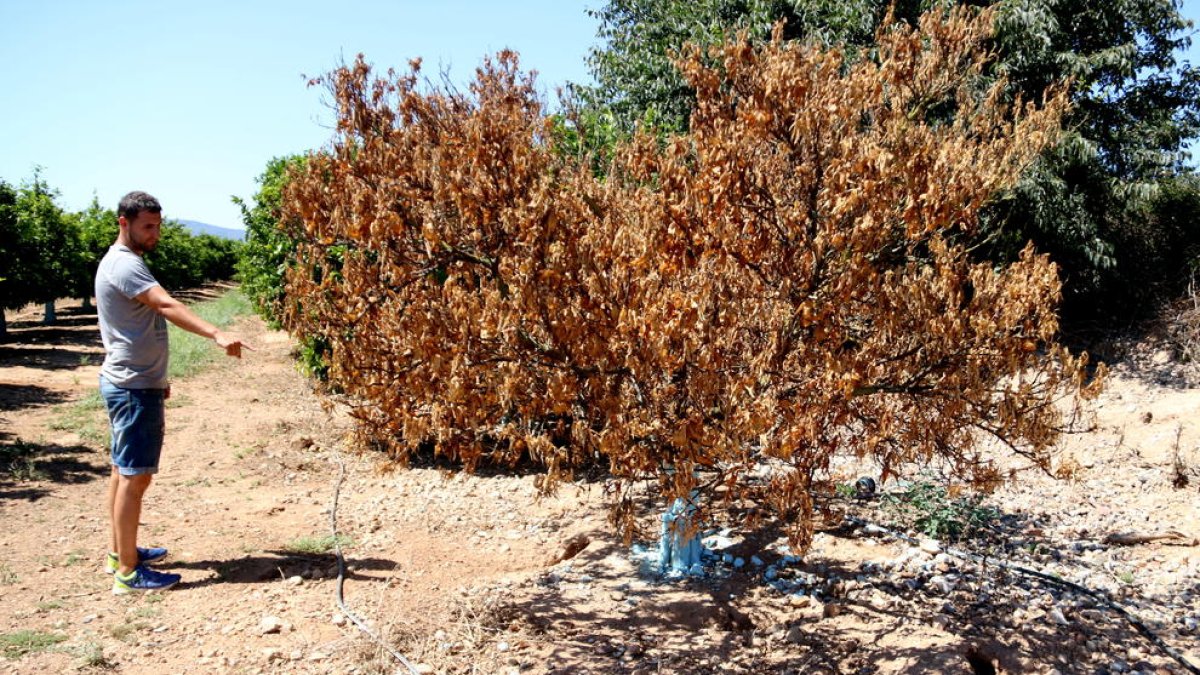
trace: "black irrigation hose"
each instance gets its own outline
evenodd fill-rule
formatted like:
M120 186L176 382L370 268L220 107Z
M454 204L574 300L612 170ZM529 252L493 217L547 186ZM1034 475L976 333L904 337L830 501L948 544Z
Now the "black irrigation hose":
M345 469L344 463L338 460L339 474L334 490L330 512L330 524L338 566L338 571L336 587L336 603L345 616L358 628L386 650L413 675L418 675L419 671L408 660L368 627L345 603L343 589L346 568L337 531L337 521L336 517L341 485L344 481Z
M947 554L985 566L989 564L1014 572L1039 579L1089 596L1097 600L1101 605L1114 611L1123 617L1140 633L1191 673L1200 675L1200 668L1191 662L1180 652L1165 641L1138 617L1102 592L1032 569L948 547L942 547ZM921 543L914 538L860 518L847 517L847 521L858 526L871 533L881 533L917 546Z

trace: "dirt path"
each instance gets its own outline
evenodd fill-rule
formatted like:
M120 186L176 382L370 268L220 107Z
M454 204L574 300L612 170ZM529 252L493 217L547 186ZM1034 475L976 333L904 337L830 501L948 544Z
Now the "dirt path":
M314 551L329 534L328 511L340 460L347 470L337 513L350 564L345 596L353 607L425 672L688 673L971 673L968 655L1011 673L1186 672L1120 618L1086 597L863 531L821 533L803 561L787 557L776 532L751 537L731 526L709 542L719 550L701 578L662 580L650 570L649 553L620 545L603 520L601 484L583 482L539 498L531 475L451 475L432 467L384 473L374 459L345 455L346 410L316 395L291 364L289 338L250 318L237 326L259 349L241 362L229 360L174 386L162 471L147 496L142 540L173 550L163 569L183 574L183 585L159 596L113 597L101 566L109 529L101 511L108 472L102 409L86 405L102 357L92 314L64 305L58 327L37 326L41 314L9 315L12 339L0 345L0 443L10 470L1 474L0 635L24 632L61 642L26 654L5 642L0 673L62 672L106 668L125 673L360 673L404 671L336 611L333 555ZM1126 547L1102 544L1106 532L1175 530L1196 537L1200 395L1185 387L1167 388L1130 375L1105 394L1097 429L1068 442L1081 467L1079 479L1068 484L1034 477L996 497L1007 518L995 544L1016 562L1113 592L1194 662L1200 662L1200 548L1161 541ZM849 506L877 518L876 503Z
M348 469L339 500L339 521L351 567L345 585L346 600L382 634L420 652L443 625L482 631L467 596L456 592L470 583L510 583L539 571L558 546L559 523L578 520L576 490L567 490L557 499L536 500L532 477L466 477L448 480L435 468L382 475L375 460L343 455L341 448L350 425L344 411L325 405L293 366L290 338L249 317L233 328L258 348L241 361L223 360L200 376L174 383L162 467L143 505L142 543L167 546L173 554L158 568L183 574L183 584L165 594L114 598L101 566L109 531L102 509L108 473L103 410L85 401L94 391L102 354L93 314L69 304L60 307L57 327L39 326L40 310L10 315L10 341L0 346L0 442L21 451L15 472L0 475L0 516L6 524L0 539L6 553L0 568L0 634L28 631L64 639L51 648L0 662L0 672L60 672L96 666L131 673L192 672L373 672L390 667L378 648L342 618L335 605L335 556L320 552L330 534L329 509L340 462Z

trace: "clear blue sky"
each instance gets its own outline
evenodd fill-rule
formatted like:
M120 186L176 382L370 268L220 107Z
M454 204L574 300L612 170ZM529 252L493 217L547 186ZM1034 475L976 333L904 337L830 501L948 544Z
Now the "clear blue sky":
M240 216L229 196L251 197L269 158L319 148L331 138L332 115L321 87L307 88L304 76L318 76L361 53L381 70L405 67L410 58L423 57L423 72L435 79L443 66L460 85L470 79L484 56L509 47L521 53L522 68L537 70L548 101L557 101L555 89L565 83L591 81L584 60L595 39L596 23L584 10L602 6L602 0L524 0L517 2L466 0L415 1L209 0L190 2L134 0L0 0L0 178L15 184L30 178L34 165L42 166L45 180L61 192L60 204L71 210L83 209L95 195L111 209L125 192L141 188L159 197L167 217L197 220L224 227L241 227Z
M554 89L567 82L590 81L584 58L595 43L595 22L584 10L602 7L604 0L527 0L507 2L468 0L335 0L190 0L0 0L0 178L15 184L29 178L35 165L43 166L45 179L61 192L61 203L70 210L84 209L94 194L109 208L128 190L141 189L159 196L168 217L197 220L225 227L240 227L240 215L229 196L253 196L255 180L271 157L317 149L329 141L331 117L319 88L306 88L304 76L320 75L361 52L376 66L403 68L412 57L423 57L427 75L447 67L454 82L466 82L483 56L508 47L520 52L524 68L537 70L548 100L555 101ZM1200 24L1200 0L1184 0L1183 15ZM1200 65L1200 43L1184 57Z

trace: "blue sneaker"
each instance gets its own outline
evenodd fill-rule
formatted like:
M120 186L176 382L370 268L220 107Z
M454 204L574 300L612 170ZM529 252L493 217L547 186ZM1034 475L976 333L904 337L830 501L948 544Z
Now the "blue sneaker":
M160 547L142 548L138 546L138 559L139 565L152 563L160 561L167 557L168 553L168 549ZM113 574L119 569L119 560L117 554L110 552L107 556L105 564L105 571L109 574Z
M119 573L114 574L113 595L120 595L135 592L155 592L168 589L181 582L181 575L168 573L157 572L143 565L139 565L128 577Z

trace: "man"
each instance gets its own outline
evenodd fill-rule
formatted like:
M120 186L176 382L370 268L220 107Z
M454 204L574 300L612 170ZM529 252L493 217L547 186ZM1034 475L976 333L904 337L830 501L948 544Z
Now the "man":
M165 548L137 548L137 535L143 497L159 464L164 432L164 400L169 397L167 320L185 330L211 339L230 356L240 358L242 348L253 349L239 338L221 331L169 295L153 277L142 256L156 247L161 233L161 206L155 198L145 192L131 192L121 199L118 209L119 236L99 265L94 283L101 334L106 353L100 376L100 390L107 407L111 426L112 468L107 499L108 511L112 522L111 547L105 568L114 575L113 594L165 590L180 582L180 575L157 572L147 565L168 555Z

